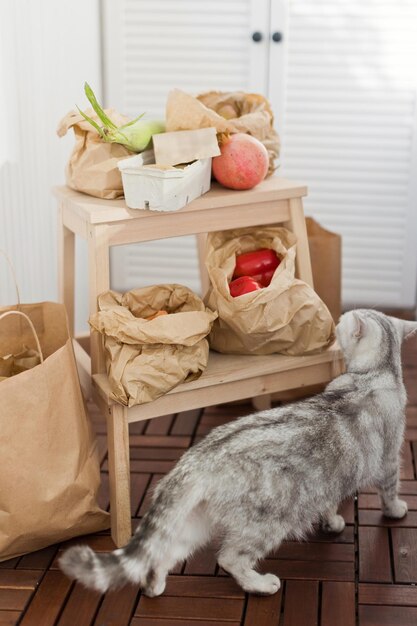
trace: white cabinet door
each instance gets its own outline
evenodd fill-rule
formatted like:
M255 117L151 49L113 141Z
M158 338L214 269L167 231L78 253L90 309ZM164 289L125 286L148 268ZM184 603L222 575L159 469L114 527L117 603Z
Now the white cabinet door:
M307 212L343 236L343 296L345 305L412 307L415 303L417 280L417 139L416 120L417 2L411 0L292 0L283 8L283 0L272 0L271 32L281 30L283 22L289 22L283 48L270 44L270 93L278 118L284 122L279 129L283 142L281 174L308 183ZM279 56L285 54L285 105L282 111L282 80Z
M163 117L167 92L176 87L195 94L209 90L235 90L267 92L267 66L266 61L268 46L269 0L134 0L108 1L104 3L104 56L105 68L104 79L106 103L116 107L128 116L136 116L145 110L149 116ZM163 241L120 247L112 250L112 287L121 290L161 282L180 282L199 292L200 287L195 237L183 237ZM253 32L260 32L263 37L256 43L252 37Z

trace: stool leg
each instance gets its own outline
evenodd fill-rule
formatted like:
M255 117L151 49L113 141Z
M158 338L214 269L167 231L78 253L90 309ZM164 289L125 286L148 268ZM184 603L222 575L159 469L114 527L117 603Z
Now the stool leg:
M72 338L74 335L74 301L75 279L75 235L63 224L63 209L60 205L58 220L58 300L65 305L67 313L69 330Z
M110 407L107 420L108 454L110 495L111 535L116 546L120 547L126 544L131 536L130 478L129 445L129 432L127 416L127 408L116 404Z
M290 220L283 225L293 232L297 238L297 249L295 262L296 266L296 273L297 277L305 282L309 285L314 288L310 256L308 239L302 200L301 198L289 199Z
M271 408L271 401L272 397L271 394L265 394L265 395L254 397L252 399L252 404L255 410L258 411L262 411L267 410Z
M205 260L206 242L207 236L205 233L201 233L196 236L197 250L198 254L199 268L201 287L201 294L203 298L210 287L210 281L207 270L205 264Z

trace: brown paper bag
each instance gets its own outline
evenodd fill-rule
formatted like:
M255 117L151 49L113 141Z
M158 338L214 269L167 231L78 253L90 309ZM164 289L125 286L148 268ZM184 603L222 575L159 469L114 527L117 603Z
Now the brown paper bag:
M166 109L166 131L189 130L208 127L215 127L218 133L249 133L263 143L268 151L270 160L269 175L276 169L274 162L279 155L280 145L279 137L273 126L273 114L269 103L265 97L259 94L252 94L241 92L235 92L225 93L212 91L200 95L196 98L189 94L178 89L174 89L168 95Z
M46 302L38 304L19 305L19 311L28 315L38 333L40 345L37 349L44 361L32 368L0 381L0 421L2 465L0 483L1 521L0 546L0 560L11 558L75 536L102 530L109 527L109 516L97 506L96 497L100 478L96 446L87 419L80 389L71 340L68 332L65 309L61 304ZM17 354L23 345L36 346L30 326L17 311L0 319L0 355ZM0 309L0 314L14 310L10 307Z
M335 340L334 324L328 309L311 287L295 277L296 236L283 227L265 226L255 230L246 228L212 233L207 236L206 260L211 286L204 300L208 307L218 311L218 318L214 323L209 338L211 348L223 353L246 354L263 354L282 353L290 355L311 354L323 350ZM228 286L234 272L236 255L261 248L270 248L276 251L281 261L268 287L233 299Z
M74 131L76 142L66 169L66 182L69 187L93 196L106 199L112 199L124 196L121 174L117 166L117 162L134 154L123 145L115 143L107 143L102 141L96 130L77 112L71 111L60 122L57 131L58 136L64 136L71 127ZM125 123L129 120L112 109L106 109L105 111L112 121L118 126ZM93 120L100 122L94 111L90 109L85 111Z
M113 398L122 404L130 406L148 402L166 393L180 383L198 378L207 366L209 347L206 337L217 314L205 308L201 299L189 289L181 285L158 285L133 290L124 294L109 291L99 296L99 312L92 316L89 321L92 327L104 335L107 370ZM146 319L159 310L164 310L169 313L151 320Z
M341 314L341 256L342 240L340 235L327 230L312 218L306 218L307 229L314 284L315 291L327 306L335 322L337 322Z

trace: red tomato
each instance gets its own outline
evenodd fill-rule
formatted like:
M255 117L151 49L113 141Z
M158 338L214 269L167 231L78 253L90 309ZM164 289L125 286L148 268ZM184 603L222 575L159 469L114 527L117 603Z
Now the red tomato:
M231 281L229 284L230 293L233 297L237 297L253 291L261 289L260 284L250 276L243 276Z
M274 270L278 267L280 260L274 250L270 249L261 249L241 254L236 256L236 264L234 274L235 277L244 276L253 276Z

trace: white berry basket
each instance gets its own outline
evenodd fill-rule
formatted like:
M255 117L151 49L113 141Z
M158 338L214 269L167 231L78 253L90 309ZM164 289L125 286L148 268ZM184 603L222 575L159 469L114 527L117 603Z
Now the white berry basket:
M126 205L132 209L147 209L157 211L174 211L183 207L188 203L207 192L210 188L211 178L211 158L197 160L190 164L182 166L170 167L159 166L154 164L154 155L153 150L149 150L118 162L118 167L121 172Z

